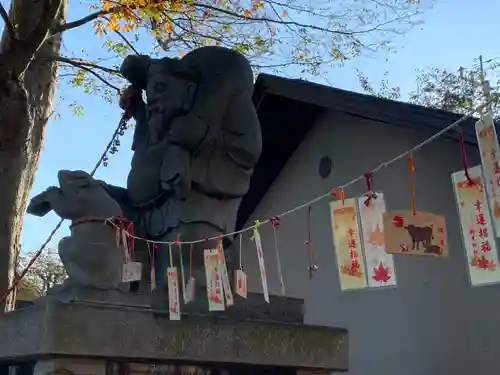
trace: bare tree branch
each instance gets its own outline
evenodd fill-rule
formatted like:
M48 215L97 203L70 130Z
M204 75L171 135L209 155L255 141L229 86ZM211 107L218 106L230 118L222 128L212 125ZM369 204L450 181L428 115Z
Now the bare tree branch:
M0 15L3 20L4 20L5 24L5 26L9 32L9 33L13 39L17 39L17 35L16 33L13 25L9 18L8 14L6 10L2 4L0 2Z
M52 57L57 61L61 61L61 62L78 68L87 72L92 75L104 84L118 92L122 91L116 86L111 83L99 74L92 70L92 68L108 69L103 67L97 67L96 65L84 63L67 58L59 57Z
M77 58L71 58L59 55L50 55L46 56L42 56L41 58L48 59L53 61L57 61L71 65L80 67L82 66L87 67L91 69L97 69L109 74L117 75L121 76L120 71L116 69L109 68L89 61Z
M51 34L53 35L75 28L82 26L88 23L97 19L98 18L111 13L117 9L117 7L106 11L101 10L90 14L80 19L70 22L62 24L56 26L51 30Z
M352 36L358 34L368 33L374 29L369 29L358 31L346 32L327 28L311 24L306 24L294 21L288 21L266 17L258 17L248 16L234 12L229 10L206 4L196 3L192 3L191 5L198 8L205 9L209 9L213 11L222 13L228 15L232 17L243 19L249 21L263 22L283 25L296 26L296 27L314 30L321 31L326 33L335 34L346 36Z

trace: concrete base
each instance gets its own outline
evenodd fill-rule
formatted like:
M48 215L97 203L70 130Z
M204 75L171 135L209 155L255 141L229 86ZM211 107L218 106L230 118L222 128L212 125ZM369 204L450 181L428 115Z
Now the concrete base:
M290 368L316 373L348 370L348 334L345 329L313 326L305 326L301 324L249 321L235 322L223 317L189 315L178 321L170 321L167 313L155 312L150 309L85 302L74 302L68 303L47 299L32 306L0 316L0 331L2 335L0 342L0 363L18 363L23 361L59 358L98 358L129 362L186 364L200 366L208 366L226 364L230 367L236 365L268 366ZM91 375L101 375L95 371Z
M303 323L304 312L303 300L295 298L276 296L270 296L270 303L265 302L262 294L254 293L248 293L247 300L235 295L235 305L225 311L208 313L208 301L206 297L206 290L202 287L198 287L195 296L202 297L186 305L182 306L181 311L184 316L197 315L207 315L227 318L233 320L261 320L285 323ZM63 302L88 302L127 307L140 307L154 310L155 312L168 311L168 289L164 288L157 288L154 292L150 292L150 284L142 281L137 292L101 291L85 288L73 288L65 290L58 286L49 292L48 298L53 298Z

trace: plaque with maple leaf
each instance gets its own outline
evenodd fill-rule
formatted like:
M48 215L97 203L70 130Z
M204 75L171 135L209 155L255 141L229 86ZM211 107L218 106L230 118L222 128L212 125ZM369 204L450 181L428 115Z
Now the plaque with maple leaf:
M396 277L393 256L385 252L385 241L383 215L386 209L384 194L380 192L376 192L376 197L370 200L367 206L365 196L357 198L359 218L361 229L362 245L367 268L367 279L369 287L396 286Z
M492 201L488 201L481 166L479 165L468 170L471 181L466 177L464 171L459 171L452 174L452 180L461 224L463 244L464 244L471 285L476 286L492 284L500 282L500 271L497 245L495 240L494 229L492 223L491 210L495 210L494 203L492 209L487 205Z

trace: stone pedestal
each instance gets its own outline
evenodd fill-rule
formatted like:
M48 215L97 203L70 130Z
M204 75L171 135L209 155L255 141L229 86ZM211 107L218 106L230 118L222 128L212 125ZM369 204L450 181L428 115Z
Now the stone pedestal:
M2 335L0 342L0 364L17 364L36 360L35 374L46 374L58 368L61 374L126 375L134 371L117 370L110 363L141 363L153 369L168 365L184 366L189 365L215 369L220 373L223 369L229 373L255 373L252 368L258 369L258 373L280 373L278 369L298 370L303 374L322 374L348 370L348 356L347 331L344 329L304 325L300 322L278 322L272 319L258 319L259 314L254 314L253 319L242 319L243 314L230 315L231 309L245 309L243 300L239 301L224 314L203 314L187 311L180 321L170 321L167 310L121 303L111 303L87 296L88 300L64 302L48 298L32 306L0 316L0 331ZM274 301L276 311L282 305L288 303L294 305L298 300L281 301L277 296ZM272 318L273 303L267 305L267 314L262 307L260 312ZM169 373L164 371L155 373Z

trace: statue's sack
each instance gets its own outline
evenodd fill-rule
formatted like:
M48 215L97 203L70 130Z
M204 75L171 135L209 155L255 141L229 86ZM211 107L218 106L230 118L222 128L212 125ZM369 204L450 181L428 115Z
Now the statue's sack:
M248 191L253 170L260 156L262 147L261 129L254 106L250 101L237 106L234 100L224 119L222 128L213 141L203 146L191 158L191 179L193 183L192 187L214 196L230 198L243 197Z

